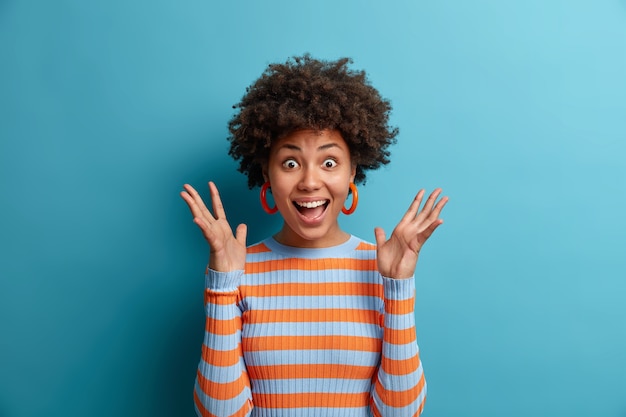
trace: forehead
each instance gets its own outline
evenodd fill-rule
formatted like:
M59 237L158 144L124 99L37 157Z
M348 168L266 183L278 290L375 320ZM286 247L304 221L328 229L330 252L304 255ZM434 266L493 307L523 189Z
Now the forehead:
M332 148L338 149L345 152L349 152L348 146L338 130L310 130L297 130L273 142L271 146L271 153L275 153L284 150L291 150L305 152L320 151Z

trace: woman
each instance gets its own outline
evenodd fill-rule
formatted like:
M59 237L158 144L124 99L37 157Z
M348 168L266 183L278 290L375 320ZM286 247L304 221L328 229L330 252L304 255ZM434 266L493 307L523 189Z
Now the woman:
M427 390L416 341L414 318L414 271L422 245L443 221L438 217L447 200L438 188L424 201L424 190L420 190L388 240L382 228L375 228L375 246L342 230L338 220L340 213L351 214L359 203L356 184L365 182L365 172L389 162L389 148L399 131L387 125L391 106L368 82L364 72L348 69L349 59L318 61L307 55L289 60L284 64L271 65L247 91L229 125L230 155L240 162L239 170L248 176L249 187L261 186L261 202L268 214L278 211L284 220L282 228L273 236L246 248L246 225L239 225L233 235L215 184L209 183L213 211L208 210L198 193L189 184L181 194L209 245L210 255L205 281L206 331L193 395L198 416L414 416L422 412ZM272 193L274 208L267 203L267 193ZM351 198L350 208L343 206Z

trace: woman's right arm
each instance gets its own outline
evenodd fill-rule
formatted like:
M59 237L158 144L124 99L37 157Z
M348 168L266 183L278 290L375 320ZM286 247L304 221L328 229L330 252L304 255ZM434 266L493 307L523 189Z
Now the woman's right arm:
M246 251L246 225L239 225L234 236L226 217L217 188L211 181L209 184L214 216L208 209L195 189L189 185L185 185L181 196L187 204L193 216L194 222L201 230L210 247L209 265L206 271L204 301L206 318L205 333L202 349L202 355L198 368L194 392L196 411L199 416L247 416L252 408L251 390L241 348L241 320L242 312L238 306L239 286L245 265Z

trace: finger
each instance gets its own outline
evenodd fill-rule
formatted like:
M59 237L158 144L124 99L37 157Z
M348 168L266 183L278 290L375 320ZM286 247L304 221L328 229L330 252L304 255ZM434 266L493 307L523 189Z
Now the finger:
M449 200L447 196L445 196L439 200L435 206L430 212L427 217L426 216L424 222L431 222L438 218L439 217L441 212Z
M210 222L214 220L214 218L206 206L204 202L198 192L189 184L185 184L184 187L191 199L187 204L191 203L190 208L195 216L199 216L203 217Z
M436 201L442 192L441 188L436 188L430 195L419 214L416 216L415 221L417 223L430 223L438 217L439 213L443 206L439 205L442 200ZM435 209L439 206L439 210Z
M441 212L447 203L448 203L449 199L446 195L439 200L433 210L433 213L436 213L437 217L438 217Z
M438 227L444 223L443 219L438 219L432 223L424 230L420 233L420 234L422 238L422 245L433 233Z
M200 229L204 237L207 241L209 245L212 250L215 250L224 245L221 239L216 232L204 218L199 217L195 217L194 222Z
M430 194L422 210L422 212L426 213L430 213L435 205L435 203L440 194L441 194L442 190L441 188L437 188Z
M375 238L377 247L381 247L386 241L386 235L383 229L377 226L374 230Z
M419 210L425 191L423 188L417 194L409 207L409 208L401 220L401 223L405 221L409 221L413 220L416 216Z
M200 216L201 215L201 211L197 204L193 198L189 193L188 191L183 191L179 194L183 199L187 205L191 212L194 217Z
M220 197L219 192L215 184L211 181L209 184L210 193L213 207L214 214L216 219L221 219L219 218L225 219L226 217L223 205Z
M184 192L190 197L192 203L196 205L200 210L201 208L202 207L206 207L202 199L197 191L191 185L187 184L183 186L185 190Z
M237 241L241 242L245 247L246 242L247 230L247 226L244 224L240 224L236 229L235 236Z

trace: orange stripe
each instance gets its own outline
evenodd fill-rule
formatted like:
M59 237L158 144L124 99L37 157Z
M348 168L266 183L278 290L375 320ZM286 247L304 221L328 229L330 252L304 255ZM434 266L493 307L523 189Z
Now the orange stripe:
M222 305L227 305L236 304L237 300L239 293L240 292L236 290L231 292L214 292L206 288L204 295L204 300L205 304Z
M382 298L383 290L382 285L377 284L349 283L338 282L334 283L294 283L272 284L253 286L242 285L240 288L241 293L246 297L254 296L257 297L273 297L281 295L298 296L340 296L344 295L361 296L376 296Z
M351 258L331 258L315 259L293 258L286 259L281 259L246 263L245 269L245 273L255 273L292 270L318 271L334 269L362 271L371 270L377 270L376 260L363 260Z
M247 375L244 371L237 380L226 383L220 383L211 381L204 377L199 369L197 372L197 379L200 389L209 397L219 400L229 400L234 398L241 394L245 387L249 385L249 380Z
M419 367L420 363L419 355L406 359L402 360L395 360L383 357L381 361L381 366L384 372L391 375L406 375L416 371Z
M248 247L247 249L247 253L250 254L269 252L270 252L270 250L265 244L261 243Z
M194 401L202 417L218 417L208 411L201 402L195 389L194 390Z
M390 329L388 328L384 330L384 340L389 343L397 345L401 345L411 343L416 341L416 332L414 327L410 327L412 328L402 330Z
M383 417L378 410L373 401L372 401L370 407L373 413L374 417ZM416 417L420 416L423 410L425 403L425 397L424 400L419 406L417 412L411 417Z
M267 336L263 337L242 338L242 347L244 351L249 352L256 351L279 350L353 350L367 352L380 352L382 345L380 339L354 336Z
M369 392L355 394L347 393L305 393L283 394L267 394L255 396L255 405L259 407L270 408L278 408L282 409L289 408L326 407L338 408L357 407L363 407L368 405ZM298 414L294 409L294 415Z
M213 414L208 411L201 402L199 398L195 389L194 390L194 401L198 409L203 417L220 417ZM252 408L252 404L249 399L242 407L242 408L230 417L245 417Z
M385 312L391 314L400 315L412 313L414 312L415 298L414 297L404 300L385 300Z
M244 319L247 324L272 323L287 322L291 323L300 322L341 322L356 323L379 324L380 313L374 310L332 309L303 309L299 310L289 309L281 309L279 310L258 310L248 311L244 313Z
M228 320L208 319L206 320L205 329L208 332L215 335L231 335L236 333L236 331L241 329L241 318L238 316Z
M227 367L232 366L236 364L240 361L241 354L241 350L240 346L232 350L226 351L220 351L212 349L203 344L202 347L202 359L208 364L214 366L223 367Z
M387 390L380 384L376 384L376 391L382 402L388 406L395 407L405 407L411 404L417 399L423 388L425 383L425 379L423 374L417 385L409 390L403 391L395 391Z
M248 372L252 379L263 379L267 380L284 379L301 379L316 378L339 379L371 379L377 368L374 366L337 365L338 364L304 364L302 365L282 365L260 366L247 366Z
M374 417L383 417L380 413L373 400L370 403L370 408L372 412Z

